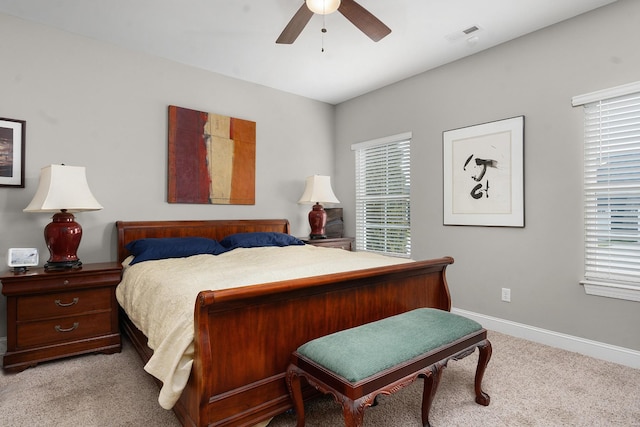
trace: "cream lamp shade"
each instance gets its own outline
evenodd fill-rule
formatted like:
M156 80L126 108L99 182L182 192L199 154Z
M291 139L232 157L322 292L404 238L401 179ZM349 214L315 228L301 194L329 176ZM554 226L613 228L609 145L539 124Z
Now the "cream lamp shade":
M38 187L32 200L24 210L26 212L55 212L51 222L45 227L44 236L51 256L44 267L57 270L82 267L76 254L82 235L82 229L71 212L91 211L103 209L90 191L87 181L84 167L60 165L51 165L42 168Z
M339 7L342 1L338 0L306 0L306 4L309 9L316 14L320 14L324 15L334 13Z
M313 175L306 178L306 183L304 191L298 202L300 204L331 203L340 203L333 191L331 185L330 177L328 176Z
M304 192L298 202L300 204L314 204L314 205L308 216L309 222L311 228L310 239L321 239L326 238L325 228L327 219L327 215L321 203L340 203L333 191L331 186L330 177L328 176L313 175L306 178L306 183Z
M89 188L86 176L85 167L60 165L51 165L42 168L40 178L39 185L33 198L29 204L24 210L24 212L57 212L61 210L65 210L69 212L76 212L98 210L103 208L94 197Z

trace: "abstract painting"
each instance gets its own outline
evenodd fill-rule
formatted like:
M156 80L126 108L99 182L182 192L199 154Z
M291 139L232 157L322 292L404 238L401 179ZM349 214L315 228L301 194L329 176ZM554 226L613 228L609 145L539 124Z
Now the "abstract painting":
M256 122L174 106L169 106L168 203L219 204L254 205L255 200Z

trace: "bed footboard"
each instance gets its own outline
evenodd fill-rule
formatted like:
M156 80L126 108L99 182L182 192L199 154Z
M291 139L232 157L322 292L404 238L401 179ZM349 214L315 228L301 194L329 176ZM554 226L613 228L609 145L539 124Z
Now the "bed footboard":
M206 426L251 426L292 408L285 381L285 373L291 353L301 344L318 337L421 307L433 307L449 311L451 303L445 275L446 267L454 261L451 257L393 266L286 281L256 286L199 293L195 309L195 347L196 355L190 380L175 409L183 425ZM304 395L309 396L313 391L307 387Z

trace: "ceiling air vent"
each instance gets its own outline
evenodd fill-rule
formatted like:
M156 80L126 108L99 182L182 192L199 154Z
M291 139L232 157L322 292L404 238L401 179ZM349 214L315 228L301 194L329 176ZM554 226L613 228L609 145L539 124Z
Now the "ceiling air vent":
M467 28L460 31L457 31L444 37L451 42L456 42L464 39L468 39L468 37L472 35L476 37L477 33L482 31L481 27L477 25L472 25Z
M468 35L475 32L479 30L479 27L478 27L474 25L474 26L468 28L462 31L466 35Z

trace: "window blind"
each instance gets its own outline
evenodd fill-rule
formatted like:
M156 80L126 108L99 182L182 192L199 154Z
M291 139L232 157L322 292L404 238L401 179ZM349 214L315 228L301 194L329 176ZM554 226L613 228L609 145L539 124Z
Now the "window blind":
M585 104L584 191L585 258L585 281L606 282L640 289L640 92L636 92L592 102Z
M411 257L410 208L410 137L405 134L396 139L390 138L380 141L373 141L354 145L356 164L356 249L403 257Z

